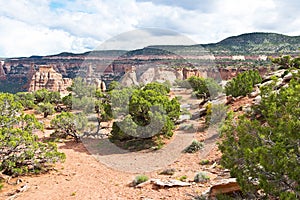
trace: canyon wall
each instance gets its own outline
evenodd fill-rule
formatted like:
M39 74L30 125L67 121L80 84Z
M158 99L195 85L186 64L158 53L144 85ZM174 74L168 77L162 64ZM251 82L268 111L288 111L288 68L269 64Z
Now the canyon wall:
M176 79L186 79L192 76L209 77L226 80L231 78L236 75L239 71L247 70L247 66L241 69L242 65L249 66L249 59L255 62L265 61L266 57L262 55L254 56L245 56L246 60L238 61L240 66L235 68L237 60L232 59L240 57L226 56L221 56L209 57L204 59L203 56L187 56L187 59L174 54L160 55L154 55L150 54L142 55L133 55L122 52L114 53L112 52L101 53L97 53L87 55L83 54L69 54L65 53L52 56L34 56L26 58L10 58L1 61L0 72L0 90L9 92L30 91L45 87L60 91L64 91L69 82L68 78L72 79L80 75L86 78L88 71L92 71L94 79L98 80L99 84L105 87L113 80L118 80L123 77L127 73L135 69L137 81L145 83L149 81L147 77L155 76L157 81L168 80L172 82ZM50 72L50 79L46 80L47 76L42 74L48 73L46 69L40 69L40 66L52 66ZM131 78L131 82L135 82L134 75L129 74L127 78ZM263 75L265 69L257 67ZM52 77L58 80L54 82ZM141 77L144 72L145 74Z

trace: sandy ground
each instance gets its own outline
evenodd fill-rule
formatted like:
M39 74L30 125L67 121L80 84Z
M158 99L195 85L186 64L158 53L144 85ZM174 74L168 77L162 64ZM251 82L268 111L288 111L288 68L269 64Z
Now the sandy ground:
M203 131L204 121L203 119L185 121L188 124L193 124L195 131L191 133L184 132L179 130L175 131L174 136L170 143L160 150L152 152L146 152L128 153L114 151L103 153L103 145L99 145L100 141L88 141L81 143L77 143L73 141L65 141L58 144L60 150L66 154L66 162L56 164L53 170L45 174L15 178L8 181L12 184L5 184L0 194L0 199L18 199L22 200L47 199L59 200L66 199L151 199L192 199L193 196L199 195L221 179L228 178L228 173L217 164L221 155L214 143L219 139L208 140L211 136L207 131ZM205 171L209 175L210 179L206 184L194 183L190 186L186 187L158 188L150 184L140 188L131 187L130 184L138 174L144 174L151 178L158 178L162 180L175 179L186 176L188 181L192 182L196 173L200 171ZM182 153L182 150L190 143L192 139L196 139L206 142L203 150L194 154ZM163 169L175 169L174 175L161 175L159 174ZM16 190L26 184L29 188L27 191L14 194ZM207 159L210 161L208 165L203 165L199 164L202 159ZM13 185L19 178L20 184ZM192 100L193 104L197 104L197 100Z

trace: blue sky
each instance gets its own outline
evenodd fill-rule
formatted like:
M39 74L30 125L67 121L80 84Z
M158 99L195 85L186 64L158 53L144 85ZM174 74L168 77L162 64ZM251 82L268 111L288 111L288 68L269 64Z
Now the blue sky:
M39 55L48 55L67 51L77 53L92 50L105 42L114 40L115 36L122 34L122 38L127 38L128 42L124 41L119 41L123 45L109 46L116 48L126 48L128 43L135 43L137 38L141 37L140 32L133 31L140 28L155 28L168 31L155 31L161 34L148 34L146 40L143 34L145 45L152 42L162 42L174 40L174 38L164 35L173 31L181 34L194 43L206 43L217 42L227 37L250 32L275 32L290 35L300 35L300 20L298 13L300 6L300 0L245 0L241 1L231 0L188 0L184 1L160 0L62 0L0 0L0 57L5 57ZM123 37L129 31L129 36Z

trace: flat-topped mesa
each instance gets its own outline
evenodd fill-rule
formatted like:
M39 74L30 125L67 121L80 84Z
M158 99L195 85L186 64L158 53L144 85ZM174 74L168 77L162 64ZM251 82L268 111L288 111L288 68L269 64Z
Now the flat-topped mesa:
M39 70L35 72L32 77L29 88L29 91L36 91L44 88L50 91L57 91L61 93L67 92L67 88L71 86L72 84L72 79L67 78L63 78L62 75L54 70L52 65L39 65Z

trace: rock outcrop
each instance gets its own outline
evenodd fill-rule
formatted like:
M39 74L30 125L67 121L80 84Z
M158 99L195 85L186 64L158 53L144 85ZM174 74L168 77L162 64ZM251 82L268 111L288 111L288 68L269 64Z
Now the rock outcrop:
M29 91L36 91L44 88L50 91L57 91L63 93L67 92L67 87L70 87L73 81L69 78L63 78L61 74L55 71L52 66L46 65L43 66L40 66L38 71L34 74L31 80L29 88Z

